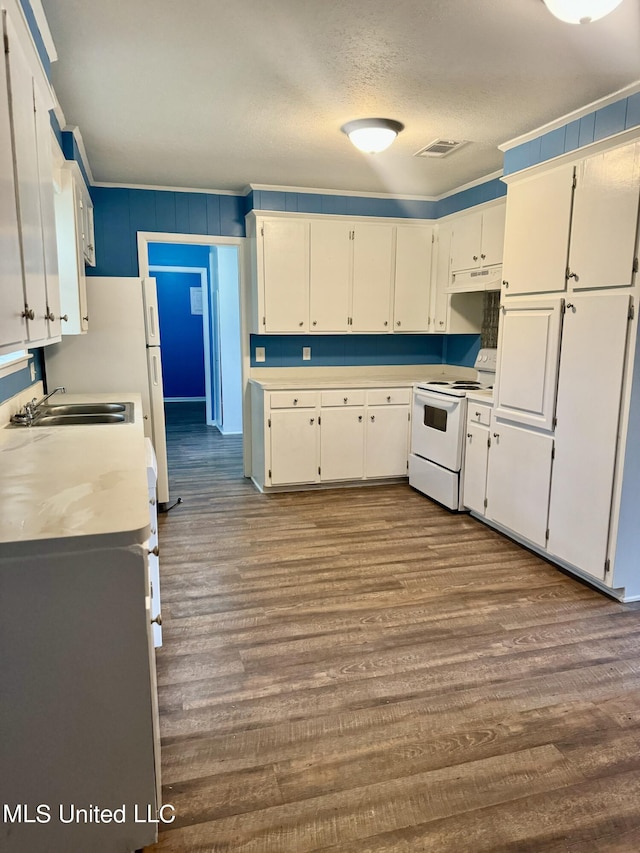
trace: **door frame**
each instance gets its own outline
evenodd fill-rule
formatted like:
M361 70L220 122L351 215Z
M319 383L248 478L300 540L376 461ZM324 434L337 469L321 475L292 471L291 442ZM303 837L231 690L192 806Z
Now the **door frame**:
M150 243L164 243L198 245L211 247L226 246L236 246L238 250L238 293L240 312L241 360L242 386L243 444L244 474L247 478L251 476L251 417L249 388L250 364L249 336L247 322L249 314L249 275L248 242L246 237L235 237L187 234L170 232L159 232L137 231L137 240L139 275L142 277L149 276L148 247Z
M207 425L217 425L212 417L212 398L210 356L212 347L217 345L216 341L211 341L209 313L209 300L210 296L208 282L208 269L200 267L191 267L151 264L149 268L149 273L152 278L155 273L183 273L200 275L202 294L202 313L203 335L204 361L205 391L206 419Z

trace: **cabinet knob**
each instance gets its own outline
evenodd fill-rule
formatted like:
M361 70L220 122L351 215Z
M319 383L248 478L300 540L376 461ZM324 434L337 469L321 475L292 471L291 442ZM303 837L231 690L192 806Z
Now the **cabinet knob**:
M156 544L153 549L148 550L148 554L150 555L159 556L159 548Z
M486 255L481 253L480 257L484 260L486 257Z
M361 422L362 422L363 418L363 416L361 415L358 416L358 421Z
M370 420L372 421L370 422L375 422L375 415L371 415Z
M61 321L69 322L68 321L68 315L66 314L60 316Z
M474 255L473 258L474 261L477 261L478 260L478 256L476 255Z
M571 272L569 268L567 268L566 276L567 280L572 278L578 281L578 276L575 272Z
M155 618L151 620L151 624L156 624L160 626L162 625L162 615L158 614Z
M48 306L46 312L44 316L46 320L51 321L55 321L55 316L51 311L49 307Z
M313 326L316 326L317 325L317 321L315 319L312 323Z
M396 324L398 327L401 326L401 322L399 319L396 323Z
M82 319L83 321L87 322L89 321L89 317L87 316L83 316Z
M315 418L310 418L310 422L309 420L310 425L313 425L315 421Z
M509 282L505 280L503 280L502 283L505 288L508 288L509 286Z
M304 325L304 321L300 321L299 323L299 327L302 327Z
M35 314L34 310L29 308L27 304L22 312L20 317L30 320L35 320Z
M467 433L467 438L470 439L472 438L472 434L471 433Z
M494 438L499 438L499 433L494 432L493 435Z
M348 397L344 397L343 400L344 404L347 404L348 402Z
M391 395L388 395L387 398L386 397L388 403L392 402L391 401Z
M481 416L481 412L480 411L476 411L475 414L475 416L479 418Z
M294 406L298 404L298 398L294 398L293 403Z
M444 325L444 321L440 320L439 323L440 326L443 326Z
M576 306L572 303L568 302L567 304L566 302L566 309L571 309L574 311L576 310Z
M384 325L385 327L388 326L388 321L384 321Z

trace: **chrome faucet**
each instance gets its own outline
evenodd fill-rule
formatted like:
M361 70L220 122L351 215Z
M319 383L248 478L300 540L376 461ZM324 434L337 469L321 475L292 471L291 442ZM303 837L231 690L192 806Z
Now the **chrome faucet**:
M39 408L51 397L57 392L66 393L65 387L59 386L39 400L34 397L31 401L24 404L23 411L16 414L11 417L11 423L31 426L37 414Z

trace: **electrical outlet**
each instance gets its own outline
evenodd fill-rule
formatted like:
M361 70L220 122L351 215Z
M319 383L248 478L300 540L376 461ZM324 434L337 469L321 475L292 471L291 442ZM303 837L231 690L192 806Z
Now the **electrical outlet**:
M258 346L255 350L255 358L256 362L265 362L266 358L266 354L265 347Z
M302 359L306 361L311 359L311 347L303 347L302 352Z

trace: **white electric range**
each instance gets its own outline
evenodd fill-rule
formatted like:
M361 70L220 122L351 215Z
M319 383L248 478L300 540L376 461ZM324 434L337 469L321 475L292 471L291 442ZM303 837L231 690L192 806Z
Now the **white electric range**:
M409 462L409 483L416 489L453 510L462 510L461 489L464 460L464 438L467 403L466 396L471 391L491 390L495 375L497 350L493 349L481 349L474 365L477 374L476 379L447 378L414 384L413 389L411 444Z

